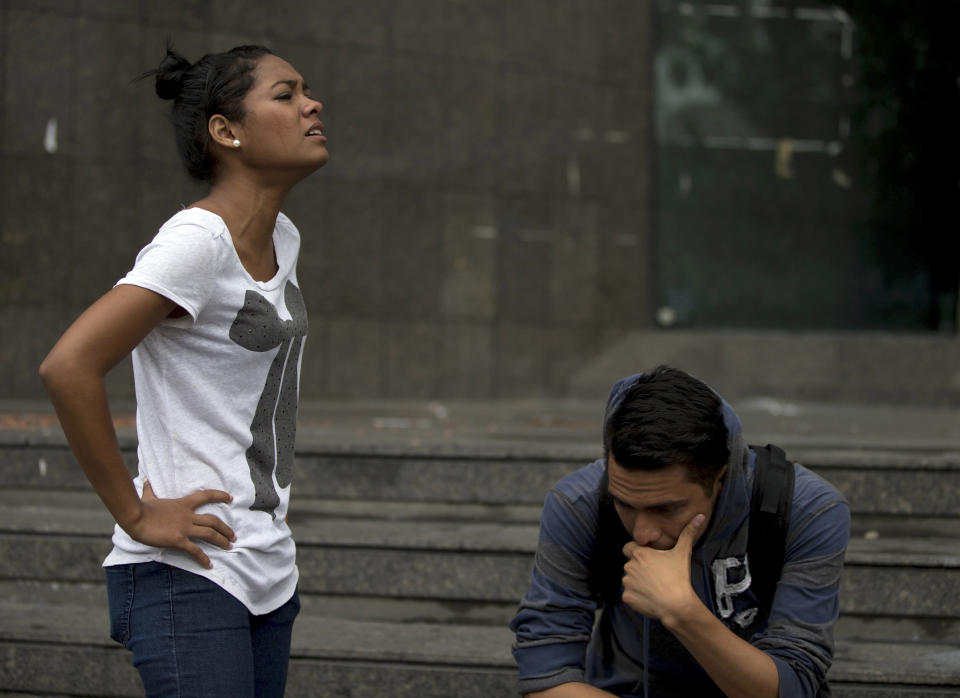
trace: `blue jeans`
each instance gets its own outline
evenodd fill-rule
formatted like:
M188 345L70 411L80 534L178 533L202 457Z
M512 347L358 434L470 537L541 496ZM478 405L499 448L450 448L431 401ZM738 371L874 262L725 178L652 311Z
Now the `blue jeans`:
M251 614L241 602L213 582L192 573L160 563L151 562L105 567L110 611L111 637L133 652L133 664L139 672L148 697L259 698L283 697L288 668L292 627L300 606L297 592L282 606L271 613L259 616Z

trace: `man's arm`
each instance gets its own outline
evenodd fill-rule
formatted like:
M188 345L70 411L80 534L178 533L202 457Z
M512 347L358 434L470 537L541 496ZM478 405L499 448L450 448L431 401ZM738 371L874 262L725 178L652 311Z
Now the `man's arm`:
M706 518L700 513L687 524L672 550L657 550L631 542L624 546L624 553L629 559L625 566L623 601L639 613L659 619L680 641L728 698L777 698L779 691L779 676L776 664L768 655L738 637L713 615L697 596L690 582L690 558L693 546Z
M664 618L663 623L680 641L728 698L777 698L779 694L779 672L773 659L732 632L697 599L695 604L683 613L671 618Z
M513 652L518 668L519 688L522 693L532 695L584 682L585 652L591 636L597 603L589 588L589 565L595 539L595 518L557 487L548 494L542 511L538 547L531 576L531 583L510 626L516 636ZM551 696L564 694L546 693Z
M782 698L806 697L816 695L824 683L833 658L833 628L839 615L839 589L846 547L849 541L850 527L849 505L835 489L816 475L797 464L796 489L784 563L777 586L766 629L750 638L751 644L764 652L776 662L780 675L780 694Z

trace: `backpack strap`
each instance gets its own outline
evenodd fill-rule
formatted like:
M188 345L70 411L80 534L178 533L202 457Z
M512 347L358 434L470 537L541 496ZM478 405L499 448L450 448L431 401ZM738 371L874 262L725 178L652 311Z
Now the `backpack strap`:
M771 608L776 587L782 571L786 548L786 540L793 500L795 471L794 464L786 458L784 451L776 446L768 444L764 447L750 447L756 452L756 465L751 497L749 528L747 550L753 590L759 602L760 612L751 627L758 629L765 625Z

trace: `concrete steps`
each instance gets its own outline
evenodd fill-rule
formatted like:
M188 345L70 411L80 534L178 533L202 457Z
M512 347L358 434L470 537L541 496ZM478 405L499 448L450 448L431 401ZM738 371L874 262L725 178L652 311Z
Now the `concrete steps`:
M746 396L773 395L795 399L848 400L864 403L875 401L896 404L960 406L960 353L956 334L913 334L866 331L835 332L729 329L671 329L632 330L610 338L601 354L584 363L570 375L569 394L590 397L605 394L614 381L643 367L652 367L662 363L680 367L704 381L728 399Z
M289 517L298 542L298 563L302 573L301 590L307 593L364 595L384 598L437 599L478 603L514 603L525 590L537 537L537 521L477 520L479 507L467 508L463 519L446 505L435 507L414 503L402 516L400 503L382 513L377 502L353 502L352 517L344 517L342 503L311 500L301 509L294 503ZM842 601L845 612L911 616L960 617L960 596L946 592L960 588L960 520L934 517L892 519L873 515L859 521L847 555ZM34 490L0 490L0 579L97 582L102 575L99 563L108 550L111 519L92 492L53 492Z
M547 450L513 442L335 443L299 443L290 520L298 542L303 612L296 626L288 696L497 696L513 694L512 637L506 625L526 587L535 546L540 503L552 482L595 457L595 449L577 442L556 442ZM789 454L840 486L854 508L854 532L844 573L836 662L831 674L836 696L921 697L960 693L960 456L948 450L791 449ZM143 693L127 655L108 638L101 560L108 550L112 523L67 450L56 438L8 438L0 457L0 695L134 696Z
M451 624L345 618L320 613L306 603L294 636L289 695L398 696L437 695L508 696L514 685L509 631L502 625ZM108 639L104 590L95 584L31 583L0 583L0 614L5 619L0 634L0 682L21 692L59 692L54 695L141 696L137 677L125 654ZM887 642L850 639L842 627L838 629L837 657L832 673L837 695L906 696L948 695L956 693L958 646L944 642ZM82 659L85 668L79 671L76 663ZM394 687L384 694L385 684Z

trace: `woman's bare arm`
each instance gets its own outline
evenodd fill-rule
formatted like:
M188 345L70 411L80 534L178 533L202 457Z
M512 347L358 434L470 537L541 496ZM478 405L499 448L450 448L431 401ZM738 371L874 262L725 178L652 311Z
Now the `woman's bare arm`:
M40 374L74 454L92 485L118 524L134 539L149 545L183 549L205 566L210 567L210 560L190 538L199 538L228 549L234 533L223 522L213 516L195 514L193 510L205 503L230 501L229 493L208 489L177 500L157 499L150 488L145 488L143 500L137 495L120 452L106 394L103 376L118 363L162 320L179 307L172 301L152 291L132 285L120 285L111 290L90 307L69 327L40 366Z
M525 698L613 698L613 694L607 692L585 683L575 682L558 685L548 690L525 694Z

